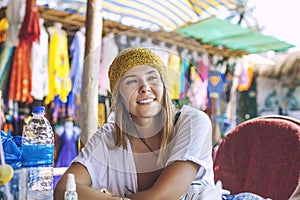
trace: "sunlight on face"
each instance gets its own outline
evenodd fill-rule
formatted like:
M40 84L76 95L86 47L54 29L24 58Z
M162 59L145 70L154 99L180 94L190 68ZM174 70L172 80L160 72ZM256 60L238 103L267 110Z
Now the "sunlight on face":
M128 70L122 77L120 81L119 88L120 93L123 99L123 102L128 111L133 117L140 118L147 118L152 117L156 115L161 111L162 99L164 88L162 80L159 72L154 68L148 65L139 65Z

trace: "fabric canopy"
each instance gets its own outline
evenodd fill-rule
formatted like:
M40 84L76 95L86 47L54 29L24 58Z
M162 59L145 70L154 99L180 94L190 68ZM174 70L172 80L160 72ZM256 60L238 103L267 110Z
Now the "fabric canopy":
M295 51L288 53L284 52L282 53L278 53L272 58L270 59L274 62L269 64L264 63L260 64L256 64L254 65L254 69L258 75L259 76L271 78L287 77L288 77L290 81L294 80L298 80L297 81L300 87L300 78L299 80L300 74L300 51Z
M155 31L160 30L169 31L173 31L183 26L217 14L217 12L235 9L239 5L241 0L149 0L102 0L102 9L103 19L107 20L116 21L121 24L142 29L147 29ZM87 3L87 0L58 0L55 6L51 0L37 0L38 5L43 5L48 4L54 8L59 7L60 9L64 7L69 10L73 9L78 11L85 12L85 7Z
M267 36L257 32L252 31L249 29L244 28L239 25L233 24L227 20L223 20L213 17L187 26L177 30L177 32L197 40L201 40L201 43L209 43L215 46L221 46L229 48L233 50L238 50L245 51L249 53L258 53L265 52L271 50L278 52L285 51L294 46L294 45L287 43L276 38L271 36Z

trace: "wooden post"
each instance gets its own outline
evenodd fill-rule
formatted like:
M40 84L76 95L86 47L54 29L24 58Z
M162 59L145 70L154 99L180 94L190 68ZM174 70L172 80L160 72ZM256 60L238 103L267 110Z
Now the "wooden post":
M103 21L102 20L102 0L87 0L86 25L86 34L85 53L85 57L82 78L82 84L80 106L80 123L81 131L80 138L81 144L85 145L88 140L96 131L98 127L98 118L97 120L98 112L98 82L100 61L102 32Z

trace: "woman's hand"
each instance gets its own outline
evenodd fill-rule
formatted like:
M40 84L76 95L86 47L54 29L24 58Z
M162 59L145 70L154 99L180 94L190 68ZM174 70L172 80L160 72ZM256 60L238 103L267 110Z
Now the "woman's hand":
M91 185L91 178L87 170L82 164L78 163L72 163L72 164L62 176L57 184L54 192L55 200L63 200L64 198L64 193L66 190L67 174L69 173L73 173L75 177L76 186L76 190L78 194L78 199L100 200L102 199L109 200L118 200L127 199L123 197L114 196L111 192L110 194L107 190L97 190L92 188ZM102 192L105 191L107 192Z
M112 192L108 191L106 188L102 188L100 191L100 192L110 195L112 195L113 198L120 200L131 200L131 199L124 197L115 196Z
M145 191L140 192L127 196L133 200L163 200L167 199L170 200L177 200L181 197L191 184L195 177L199 169L200 165L197 164L191 161L175 161L163 170L162 174L160 175L158 179L150 189Z

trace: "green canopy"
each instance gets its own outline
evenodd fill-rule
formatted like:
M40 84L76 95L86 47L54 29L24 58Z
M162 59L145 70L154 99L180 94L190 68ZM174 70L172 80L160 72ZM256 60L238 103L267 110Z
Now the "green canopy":
M249 53L256 53L265 52L271 50L278 52L285 51L294 46L294 45L281 41L276 38L271 36L267 36L257 32L244 28L239 25L232 24L229 20L222 20L215 17L189 25L177 30L177 32L197 40L201 40L202 43L208 43L214 46L223 46L233 50L238 50L245 51Z

